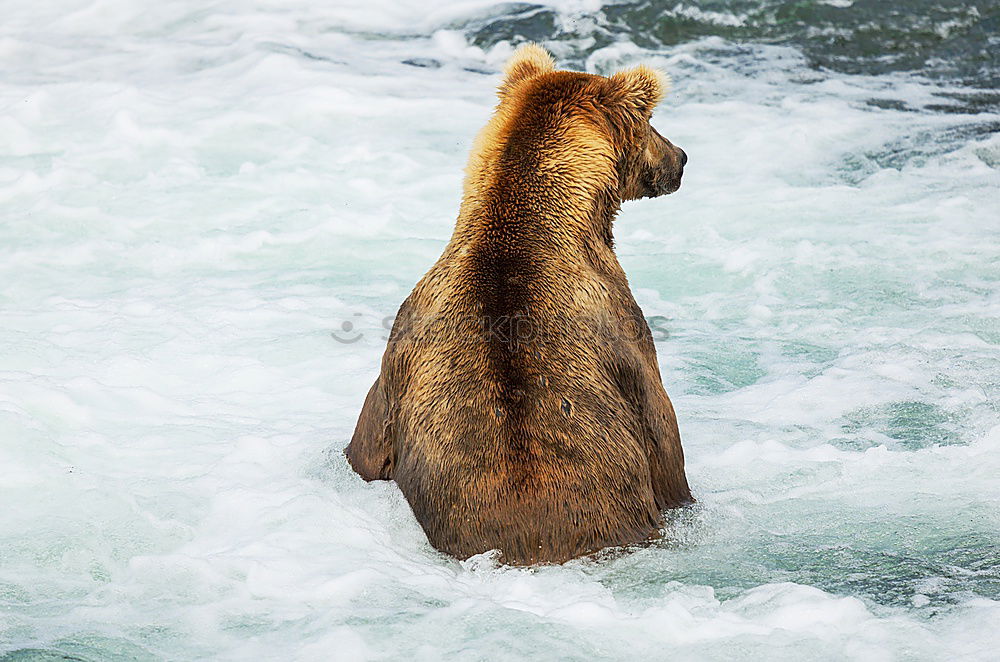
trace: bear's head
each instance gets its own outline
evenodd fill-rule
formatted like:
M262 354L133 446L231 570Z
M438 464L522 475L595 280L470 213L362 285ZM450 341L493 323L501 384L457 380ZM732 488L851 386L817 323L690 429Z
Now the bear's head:
M619 201L658 196L675 192L680 186L687 155L649 124L653 111L669 90L670 80L666 74L642 65L606 77L571 71L556 71L552 56L540 46L529 44L518 48L505 67L505 77L499 89L498 115L511 116L510 134L542 136L534 145L551 153L575 151L587 166L577 171L606 170L610 180L608 184Z

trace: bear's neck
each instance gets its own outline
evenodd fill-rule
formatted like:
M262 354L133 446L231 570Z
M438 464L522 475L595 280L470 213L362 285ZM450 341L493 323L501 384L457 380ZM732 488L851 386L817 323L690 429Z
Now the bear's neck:
M476 203L464 205L456 229L457 233L466 237L478 237L491 236L511 245L528 244L539 250L576 253L581 247L596 243L613 248L612 224L620 206L612 195L597 191L590 195L582 195L578 192L566 195L554 195L556 187L550 184L536 188L528 186L500 187Z
M563 148L561 154L570 154L573 158L545 158L545 154L511 145L478 171L470 175L452 242L459 245L486 240L512 248L523 247L548 254L562 254L565 259L577 259L592 251L613 251L612 223L621 205L617 195L617 178L607 158L585 159Z

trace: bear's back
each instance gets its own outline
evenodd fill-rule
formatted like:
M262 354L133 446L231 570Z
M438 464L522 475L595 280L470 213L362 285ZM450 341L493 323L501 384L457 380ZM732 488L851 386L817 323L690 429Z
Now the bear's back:
M650 482L649 450L633 391L645 381L640 373L646 369L641 348L648 338L633 327L637 322L623 296L635 307L622 275L602 273L590 263L551 259L536 245L520 254L516 245L494 256L466 250L460 257L444 257L417 286L402 308L383 362L395 456L393 475L435 547L462 557L490 548L501 548L508 562L530 563L541 559L570 558L589 551L648 537L657 527L659 509Z

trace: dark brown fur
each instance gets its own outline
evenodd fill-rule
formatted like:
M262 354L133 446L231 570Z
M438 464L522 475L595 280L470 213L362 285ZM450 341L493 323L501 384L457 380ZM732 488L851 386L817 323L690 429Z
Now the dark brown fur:
M366 480L395 479L435 548L461 558L498 548L506 564L562 562L606 547L640 542L656 534L663 510L691 502L674 411L661 383L651 334L613 251L611 224L623 200L671 193L679 187L685 154L656 133L647 121L666 84L654 71L641 67L608 78L553 69L550 56L536 46L521 48L508 66L497 113L479 137L470 160L461 211L449 246L400 307L383 359L381 373L369 393L346 454L353 468Z

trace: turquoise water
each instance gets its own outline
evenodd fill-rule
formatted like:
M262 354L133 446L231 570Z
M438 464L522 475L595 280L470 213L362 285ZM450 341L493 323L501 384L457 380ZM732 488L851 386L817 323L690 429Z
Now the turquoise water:
M993 659L1000 620L1000 139L996 131L996 8L993 4L923 3L880 13L874 3L829 2L452 4L381 2L360 7L299 2L141 5L123 0L11 4L0 28L0 147L0 660L457 659L888 660ZM510 569L486 555L461 563L433 551L393 483L364 484L341 457L384 346L384 324L451 235L468 147L493 106L499 68L521 38L543 39L564 64L601 72L645 60L672 72L676 86L653 123L691 156L683 187L672 197L626 204L615 226L618 254L641 306L655 325L664 382L679 415L696 506L671 514L662 542L551 568Z

